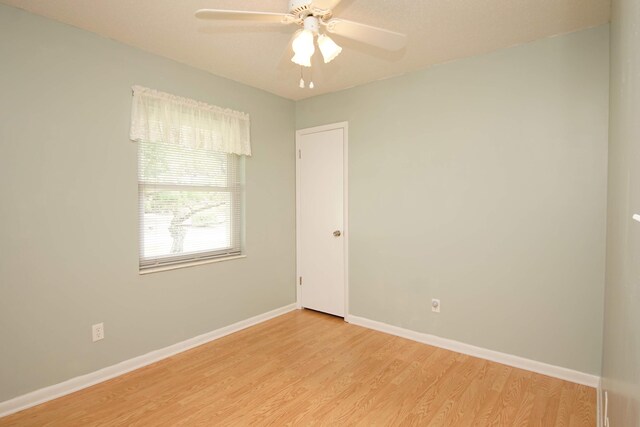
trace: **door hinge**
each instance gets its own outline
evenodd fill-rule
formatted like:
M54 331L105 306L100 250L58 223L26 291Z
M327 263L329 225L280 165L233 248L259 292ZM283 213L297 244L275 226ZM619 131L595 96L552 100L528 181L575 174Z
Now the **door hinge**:
M301 275L299 278L299 285L302 285L303 284L303 280Z
M301 159L301 151L299 148L298 153L298 158Z

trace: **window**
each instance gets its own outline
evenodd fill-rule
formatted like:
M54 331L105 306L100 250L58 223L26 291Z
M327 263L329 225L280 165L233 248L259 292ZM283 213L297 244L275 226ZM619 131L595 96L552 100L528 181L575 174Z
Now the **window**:
M249 137L249 116L243 113L136 86L133 89L132 120L130 139L138 143L138 172L140 239L140 269L241 255L242 251L243 231L243 207L244 191L242 183L243 155L251 156Z
M140 214L140 267L144 268L175 263L241 254L241 204L243 196L240 178L240 159L238 155L160 143L142 143L138 147Z

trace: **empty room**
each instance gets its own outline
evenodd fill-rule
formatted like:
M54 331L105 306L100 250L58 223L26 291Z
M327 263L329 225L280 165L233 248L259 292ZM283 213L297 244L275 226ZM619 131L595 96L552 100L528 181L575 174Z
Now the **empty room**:
M640 0L53 0L0 0L0 426L308 426L567 426L640 427Z

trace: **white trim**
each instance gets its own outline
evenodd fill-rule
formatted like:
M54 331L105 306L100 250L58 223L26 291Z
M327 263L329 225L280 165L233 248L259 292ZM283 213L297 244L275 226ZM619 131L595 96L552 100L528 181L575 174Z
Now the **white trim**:
M300 250L301 243L299 230L301 221L300 214L300 166L299 162L300 154L299 141L300 131L296 131L295 142L295 159L296 181L295 191L296 207L296 275L295 279L296 295L296 305L297 309L302 309L301 298L300 280L301 275L299 261L301 257Z
M300 189L299 144L298 140L300 136L337 129L343 129L343 210L343 228L342 233L344 245L344 276L345 292L344 299L345 303L344 308L344 315L345 321L349 314L349 245L348 184L348 121L336 123L308 128L302 129L296 131L295 155L296 163L296 305L298 309L302 308L301 301L301 291L299 283L300 273L298 260L300 259L300 242L299 238L300 212Z
M599 377L596 392L597 402L596 406L597 416L597 427L603 427L604 423L603 422L603 409L602 404L603 406L602 396L603 392L602 385L602 381Z
M235 323L163 348L124 361L111 366L46 387L0 403L0 417L5 416L77 391L116 377L190 349L207 343L233 333L276 317L296 309L296 304L291 304Z
M248 256L244 255L238 255L226 256L214 258L203 260L189 261L185 262L166 265L162 265L154 267L149 267L139 270L139 274L142 275L150 274L158 272L173 270L201 265L226 261L245 258Z
M349 160L348 156L349 138L348 139L349 131L348 122L346 121L341 123L343 130L344 153L343 154L343 204L344 211L343 215L344 241L344 272L345 294L344 319L349 315L349 237L350 235L349 230L348 189L349 188L348 181L348 164Z
M361 317L349 315L346 319L349 323L430 345L503 364L572 382L592 387L597 387L599 382L598 376L525 358L479 347L425 333L410 330Z

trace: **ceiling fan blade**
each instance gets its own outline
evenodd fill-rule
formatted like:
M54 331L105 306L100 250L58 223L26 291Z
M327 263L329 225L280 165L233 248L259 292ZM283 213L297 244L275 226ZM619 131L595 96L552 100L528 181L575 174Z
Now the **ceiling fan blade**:
M246 11L207 9L201 9L195 12L195 16L200 19L247 21L251 21L263 23L281 23L286 24L294 22L296 18L293 15L280 13Z
M331 10L335 8L340 2L342 0L313 0L311 6L313 8L315 8L323 10Z
M337 19L331 19L326 24L328 32L388 50L401 50L406 44L407 36L404 34L347 20Z

